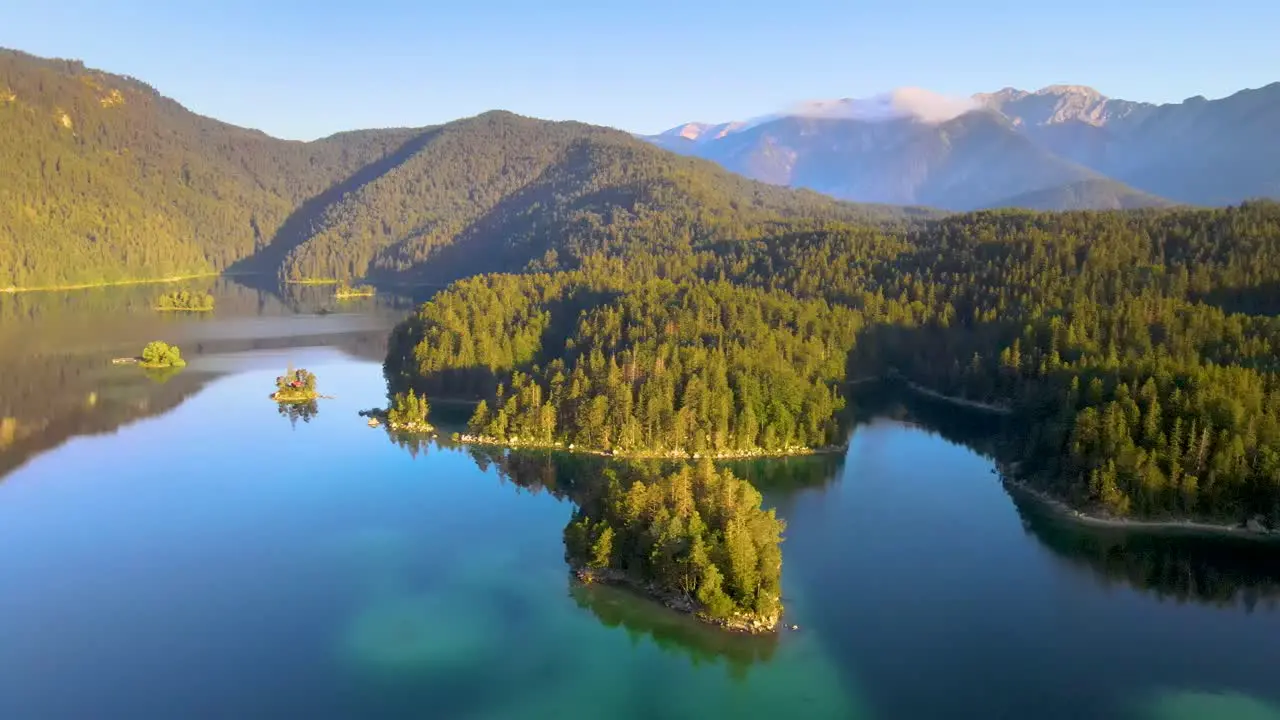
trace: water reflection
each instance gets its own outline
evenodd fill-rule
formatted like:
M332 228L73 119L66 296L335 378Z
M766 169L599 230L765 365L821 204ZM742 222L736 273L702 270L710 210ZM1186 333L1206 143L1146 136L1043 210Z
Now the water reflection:
M1276 609L1280 600L1280 543L1241 538L1137 529L1082 526L1054 513L1023 493L1012 491L1010 496L1027 531L1058 557L1078 567L1089 569L1102 583L1122 585L1166 599L1224 607L1239 606L1251 612L1260 605L1269 610Z
M578 607L588 610L604 627L622 627L634 643L649 641L663 651L684 656L694 665L724 661L734 677L744 678L752 664L770 661L779 646L779 634L751 635L729 633L653 602L642 599L626 589L600 584L585 585L571 579L568 591Z
M1222 606L1237 604L1251 610L1260 604L1273 609L1280 597L1280 562L1275 562L1280 545L1236 538L1175 535L1138 529L1101 528L1082 525L1057 515L1023 494L1010 492L1010 498L1028 534L1059 558L1090 572L1107 585L1118 583L1164 598ZM493 468L502 480L531 493L544 493L579 504L599 485L607 469L622 475L651 474L671 468L671 461L619 461L597 456L548 451L515 451L493 446L466 446L466 452L483 472ZM859 395L860 419L891 417L988 456L993 452L1004 419L989 413L972 412L890 388L878 388L872 393ZM770 503L785 510L800 491L827 489L842 474L846 458L839 454L765 460L730 461L723 464L758 487ZM416 456L435 445L452 446L448 441L387 432L392 441Z
M964 446L985 457L994 457L1002 434L1007 430L1008 417L1000 414L960 407L946 401L918 394L901 382L886 381L857 386L851 401L856 425L866 425L877 419L889 419L917 427L952 443Z
M111 432L124 424L171 410L217 377L241 370L245 352L319 346L337 347L353 357L382 361L390 328L408 311L409 299L386 293L354 307L340 307L327 288L332 313L305 315L296 314L325 307L319 287L306 292L251 288L232 278L206 278L173 285L137 285L62 292L0 294L0 479L33 457L75 436ZM136 355L147 342L160 339L180 346L188 365L185 369L147 370L110 364L111 358ZM157 313L153 308L157 296L173 289L206 292L216 297L214 313ZM304 421L315 413L303 410L290 419Z
M277 403L277 409L279 414L284 417L288 418L291 424L295 427L300 419L305 423L309 423L319 413L319 406L317 400L309 400L311 401L298 402Z

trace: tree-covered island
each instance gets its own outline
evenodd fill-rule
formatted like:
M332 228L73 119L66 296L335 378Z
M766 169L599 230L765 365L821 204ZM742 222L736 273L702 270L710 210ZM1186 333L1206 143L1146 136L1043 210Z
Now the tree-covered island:
M313 401L320 397L316 389L316 375L302 368L296 369L290 367L285 374L276 378L276 391L269 397L279 403L304 403Z
M210 312L214 310L215 300L212 294L187 291L166 292L156 300L155 309L159 311Z
M600 491L584 497L565 531L566 559L581 581L622 583L636 588L674 608L729 629L746 632L768 632L776 629L781 615L780 586L782 555L779 546L785 526L772 509L763 511L761 494L747 482L705 460L695 467L687 466L666 474L645 472L625 483L614 471L605 471L606 483Z
M152 369L185 367L186 363L182 357L179 348L175 345L170 345L161 341L152 341L145 346L137 363L140 367Z
M373 297L376 293L376 289L371 285L350 285L343 282L335 291L333 296L337 299L346 299L366 297Z
M435 428L428 421L430 409L429 402L425 395L421 396L410 390L406 393L397 393L392 398L391 405L386 412L385 417L388 428L394 431L420 433L428 433L433 432Z

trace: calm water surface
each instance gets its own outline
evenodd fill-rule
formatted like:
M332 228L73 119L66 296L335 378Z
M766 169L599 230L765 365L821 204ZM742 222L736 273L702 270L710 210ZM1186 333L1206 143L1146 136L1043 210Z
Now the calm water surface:
M138 305L90 311L0 308L0 336L42 323L61 342L0 351L0 417L14 418L0 445L0 718L266 718L270 717L613 718L1280 718L1280 551L1273 547L1076 529L1009 496L982 455L986 420L898 401L871 400L844 459L742 465L788 523L784 553L784 601L799 630L768 639L725 635L613 588L580 588L568 580L561 535L576 486L592 482L599 468L565 456L506 456L407 442L366 426L356 411L383 403L379 340L404 309L375 305L317 315L316 308L219 285L230 298L214 318L155 321ZM157 328L180 340L192 366L158 381L103 364L119 347L162 338ZM288 362L313 370L327 395L313 417L282 416L265 395Z

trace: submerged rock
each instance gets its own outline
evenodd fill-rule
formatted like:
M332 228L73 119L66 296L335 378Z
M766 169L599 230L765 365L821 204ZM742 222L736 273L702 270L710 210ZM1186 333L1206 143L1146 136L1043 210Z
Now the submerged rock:
M346 658L361 668L378 673L412 674L450 668L480 661L490 649L496 647L496 639L488 629L492 626L479 616L474 605L465 606L438 596L405 594L382 597L372 601L354 616L343 637L342 650Z

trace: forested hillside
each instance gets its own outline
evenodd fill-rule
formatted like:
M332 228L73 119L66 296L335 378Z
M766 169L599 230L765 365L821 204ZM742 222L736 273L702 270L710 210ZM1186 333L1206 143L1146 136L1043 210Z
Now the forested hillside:
M1174 205L1172 202L1108 179L1091 179L1021 194L992 204L990 208L1018 208L1047 211L1060 210L1114 210L1168 207Z
M0 261L0 288L87 284L235 270L264 273L291 280L438 280L497 270L520 270L532 258L619 242L673 242L751 237L770 222L803 218L884 218L905 215L901 210L844 205L821 196L758 185L706 162L672 156L621 132L574 123L548 123L495 112L433 128L356 131L306 143L280 140L193 114L137 80L89 69L74 61L48 60L0 49Z
M1022 430L1000 452L1017 473L1071 501L1121 514L1280 518L1280 208L1266 201L1220 210L1167 209L1054 214L998 211L939 218L930 212L855 205L744 180L701 160L675 156L617 131L492 113L434 128L354 132L309 143L286 142L194 115L135 80L5 50L0 64L0 287L103 282L235 269L299 280L442 281L505 270L454 284L398 329L386 364L392 386L484 397L472 431L501 440L572 444L601 450L716 455L787 451L837 442L846 381L896 372L930 388L1011 407Z
M311 143L287 142L195 115L138 81L85 68L80 62L44 59L0 49L0 254L0 288L100 282L221 271L271 240L290 213L305 200L406 142L406 130L350 133Z
M1020 476L1079 505L1118 515L1205 517L1236 520L1261 516L1280 521L1280 205L1263 201L1229 209L1067 213L983 212L893 230L842 224L765 236L752 242L599 252L583 258L582 269L567 273L481 278L458 284L423 307L393 338L387 366L390 382L432 392L461 387L486 397L472 428L489 435L515 434L603 448L699 451L777 450L830 442L845 379L898 373L935 390L1011 407L1021 432L1006 438L999 454Z
M620 132L571 122L553 123L492 111L429 131L420 138L420 147L394 167L318 211L305 237L300 237L283 265L284 278L294 280L370 277L375 280L446 280L486 271L518 271L536 259L545 269L590 252L630 245L652 248L744 240L767 234L779 222L886 219L926 212L839 203L814 193L790 191L749 181L706 162L666 153Z

